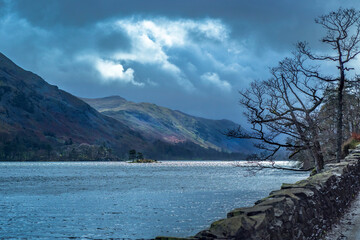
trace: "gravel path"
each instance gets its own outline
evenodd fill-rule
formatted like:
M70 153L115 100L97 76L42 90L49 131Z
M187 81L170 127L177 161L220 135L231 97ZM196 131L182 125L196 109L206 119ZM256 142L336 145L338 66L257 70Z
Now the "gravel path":
M323 239L324 240L359 240L360 238L360 192L358 195L344 215L337 224L336 223Z

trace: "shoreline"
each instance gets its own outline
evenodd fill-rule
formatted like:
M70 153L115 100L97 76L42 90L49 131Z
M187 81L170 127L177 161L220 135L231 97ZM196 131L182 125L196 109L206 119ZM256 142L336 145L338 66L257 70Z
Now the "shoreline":
M347 155L340 163L334 163L326 164L323 171L293 184L283 184L281 189L270 192L269 196L257 201L254 206L237 208L229 212L226 218L213 222L210 227L190 237L176 238L189 240L200 239L245 239L249 240L266 239L282 240L287 239L321 239L325 237L330 228L331 230L339 220L344 218L344 212L349 211L351 216L360 216L360 200L354 202L355 197L360 195L360 144ZM354 236L352 239L359 239L356 236L360 236L360 217L353 218L357 227L349 228L350 236ZM175 238L166 236L157 236L155 240L171 240ZM357 203L359 207L354 211L349 210L352 205L356 206ZM341 231L338 239L349 239L343 237ZM333 240L334 236L327 240Z

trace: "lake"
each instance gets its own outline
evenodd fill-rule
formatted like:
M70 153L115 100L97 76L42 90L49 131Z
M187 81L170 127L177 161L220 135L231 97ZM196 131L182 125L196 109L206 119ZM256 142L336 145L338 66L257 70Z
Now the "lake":
M159 235L163 235L184 237L193 235L209 226L211 222L226 217L227 212L237 207L252 206L255 201L268 195L270 191L279 189L283 182L292 183L307 177L310 173L268 169L263 169L255 175L249 175L245 168L235 167L235 162L221 161L164 161L158 164L133 164L122 162L36 162L0 162L0 238L55 239L92 239L125 238L129 239L152 238Z

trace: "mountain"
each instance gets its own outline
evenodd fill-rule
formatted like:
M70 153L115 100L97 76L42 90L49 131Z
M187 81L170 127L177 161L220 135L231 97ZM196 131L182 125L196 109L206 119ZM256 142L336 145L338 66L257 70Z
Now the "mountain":
M249 153L253 150L252 143L246 140L239 140L229 139L222 133L229 129L238 128L238 124L228 120L213 120L192 116L176 110L173 110L150 103L136 103L126 100L119 96L113 96L109 97L92 99L87 99L83 98L83 100L102 113L117 120L122 123L128 126L133 130L139 132L148 140L154 139L172 144L186 143L184 142L192 143L207 149L213 149L217 151L230 152Z
M122 160L126 158L130 149L135 149L143 153L145 157L160 159L239 159L249 152L246 142L243 146L239 143L226 140L218 131L226 127L232 128L235 124L226 120L216 121L193 117L186 114L146 103L137 104L129 102L119 97L113 97L101 99L86 99L100 111L98 111L82 100L48 83L37 75L19 67L4 55L0 53L0 161L50 161L117 160ZM229 153L239 149L240 153Z
M115 154L124 154L131 148L143 148L148 144L140 134L132 130L124 124L100 113L78 98L46 82L38 75L20 68L0 52L0 159L5 160L35 160L52 158L57 159L64 155L76 159L83 159L76 155L85 154L84 151L90 151L84 159L90 159L104 157L113 149Z

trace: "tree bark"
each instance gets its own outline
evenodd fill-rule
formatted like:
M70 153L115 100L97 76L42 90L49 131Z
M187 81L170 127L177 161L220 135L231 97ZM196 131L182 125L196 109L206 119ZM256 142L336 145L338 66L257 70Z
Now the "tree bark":
M314 145L311 149L315 159L315 163L316 171L319 173L324 167L324 161L323 156L321 150L320 143L317 141L315 141Z
M310 148L314 157L316 171L317 171L318 174L324 167L324 159L322 151L320 141L319 143L319 138L318 133L316 129L316 123L314 123L309 115L308 114L308 118L309 124L313 127L311 128L313 140L313 144Z
M340 162L342 156L342 152L343 132L343 94L344 82L342 81L340 81L338 90L337 109L338 107L337 116L337 142L336 161L339 162Z
M339 163L342 157L342 152L343 132L343 91L345 82L345 78L344 65L342 59L342 55L340 49L340 45L338 41L337 46L338 44L339 58L339 66L340 76L338 88L337 105L337 132L336 147L337 145L336 154L336 161Z

